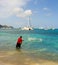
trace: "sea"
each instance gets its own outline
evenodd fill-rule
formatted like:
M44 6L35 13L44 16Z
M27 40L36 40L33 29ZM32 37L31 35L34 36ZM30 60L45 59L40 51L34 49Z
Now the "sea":
M2 57L3 56L4 58L4 55L9 54L6 56L10 55L9 56L12 54L15 54L15 58L18 54L19 55L18 53L26 54L28 57L28 54L31 59L31 57L34 58L39 58L53 61L58 62L58 29L53 29L55 30L50 29L46 30L42 29L36 29L27 31L27 30L13 29L0 29L0 56ZM22 36L23 40L24 40L22 44L21 49L16 49L16 45L18 37L19 37Z

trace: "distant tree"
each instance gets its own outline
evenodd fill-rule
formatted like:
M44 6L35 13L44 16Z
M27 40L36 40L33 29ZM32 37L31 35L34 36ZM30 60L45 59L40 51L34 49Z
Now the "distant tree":
M0 29L1 28L4 26L0 25Z
M15 27L11 26L3 25L0 24L0 28L9 28L13 29Z

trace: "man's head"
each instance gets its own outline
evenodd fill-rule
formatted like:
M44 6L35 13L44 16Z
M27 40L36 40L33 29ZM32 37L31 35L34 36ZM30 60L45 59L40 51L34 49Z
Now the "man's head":
M19 37L22 38L22 36Z

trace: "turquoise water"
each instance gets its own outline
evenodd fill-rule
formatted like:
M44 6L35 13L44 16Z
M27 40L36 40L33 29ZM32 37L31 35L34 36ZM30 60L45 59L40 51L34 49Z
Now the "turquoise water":
M0 29L0 51L16 51L16 46L15 48L17 40L17 39L21 34L22 36L24 41L23 41L21 50L25 51L22 53L28 53L32 54L32 56L40 57L51 60L58 60L58 30L57 29L53 30L41 30L37 29L28 31L24 31L17 29L8 30L4 30Z

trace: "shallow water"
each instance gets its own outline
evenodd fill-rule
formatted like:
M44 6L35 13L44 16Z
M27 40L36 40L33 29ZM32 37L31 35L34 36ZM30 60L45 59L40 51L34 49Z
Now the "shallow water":
M19 59L17 58L21 56L23 58L24 56L24 60L26 56L26 59L30 59L34 62L35 62L37 58L37 61L39 59L43 59L51 61L58 62L58 30L38 30L38 29L30 31L22 31L17 29L7 30L1 30L0 28L0 59L1 59L6 62L5 60L7 60L11 58L12 60L13 62L17 62L18 61L14 60L15 58ZM22 44L22 48L19 50L17 50L15 46L16 46L17 39L21 34L23 38L23 40L24 40ZM35 58L35 60L32 59ZM11 60L9 61L10 62L12 61ZM4 60L2 59L5 58ZM27 62L26 64L28 64Z

